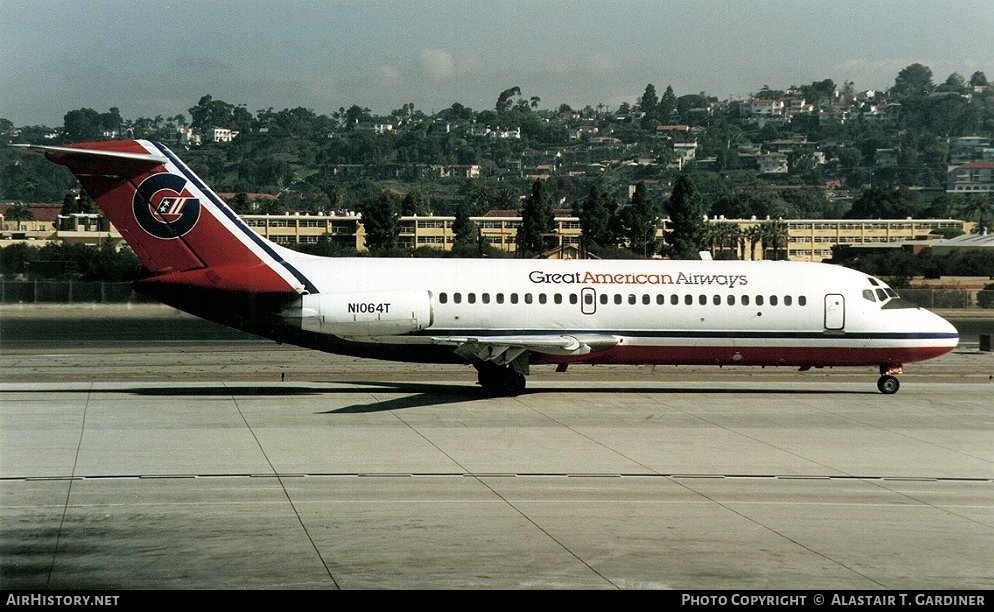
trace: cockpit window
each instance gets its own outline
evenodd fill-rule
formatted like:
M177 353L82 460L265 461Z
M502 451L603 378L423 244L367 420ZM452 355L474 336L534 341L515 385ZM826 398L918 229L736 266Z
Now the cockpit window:
M872 277L868 277L869 283L876 287L880 285L881 283L876 279Z
M887 300L888 298L887 294L884 289L877 288L875 292L878 299L882 302Z
M873 290L867 289L863 289L862 294L863 298L869 301L873 302L877 301L875 299Z
M885 288L885 291L889 297L894 298L899 298L899 297L898 293L894 290L890 288Z

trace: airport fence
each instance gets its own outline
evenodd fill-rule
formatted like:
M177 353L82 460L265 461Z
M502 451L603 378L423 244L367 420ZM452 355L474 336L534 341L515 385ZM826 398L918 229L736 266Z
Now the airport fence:
M156 301L133 291L129 282L41 281L0 280L0 303L8 304L29 303L105 303L109 304L152 303ZM899 292L903 298L922 307L932 309L994 309L994 291L959 290L951 289L904 289Z
M104 303L109 304L154 303L156 301L134 292L130 282L41 281L15 281L0 279L0 304L34 304L51 303L74 304Z

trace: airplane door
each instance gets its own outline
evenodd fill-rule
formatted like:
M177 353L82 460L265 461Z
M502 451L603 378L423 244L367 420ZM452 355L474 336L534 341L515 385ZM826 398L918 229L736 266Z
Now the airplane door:
M594 314L596 310L596 297L595 290L590 287L586 287L581 290L580 296L581 306L581 311L583 314L590 315Z
M827 294L825 297L825 308L824 325L826 330L843 330L845 323L845 309L844 296L839 294Z

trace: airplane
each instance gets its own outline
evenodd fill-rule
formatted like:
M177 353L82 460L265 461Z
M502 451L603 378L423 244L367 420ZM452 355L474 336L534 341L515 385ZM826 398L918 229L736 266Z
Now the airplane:
M70 170L138 256L148 274L134 283L135 290L193 315L277 341L331 353L415 363L461 363L473 365L486 395L516 396L525 390L530 365L556 365L559 372L574 364L791 366L801 369L843 366L879 366L878 390L885 395L898 392L903 364L935 358L952 350L959 343L956 329L943 318L903 300L885 282L855 270L824 263L767 261L328 258L299 253L269 241L253 230L165 145L147 140L115 140L55 146L27 145Z

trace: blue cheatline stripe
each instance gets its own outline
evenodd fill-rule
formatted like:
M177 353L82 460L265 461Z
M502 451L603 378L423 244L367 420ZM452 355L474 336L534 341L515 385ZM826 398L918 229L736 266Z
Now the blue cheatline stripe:
M319 292L316 286L302 273L280 256L265 239L249 227L205 184L170 150L160 142L151 143L165 155L179 168L183 175L207 196L218 209L236 225L243 234L251 240L277 262L284 267L299 281L303 284L308 293L314 294Z
M958 338L958 333L898 332L878 332L846 333L837 335L827 334L821 331L779 332L719 331L624 330L592 329L479 329L437 328L433 327L410 335L431 336L442 336L446 335L459 336L498 337L512 335L545 335L550 336L573 335L613 335L643 338L678 339L741 339L745 340L760 339L802 339L835 340L839 339L854 340L900 340L951 339Z

